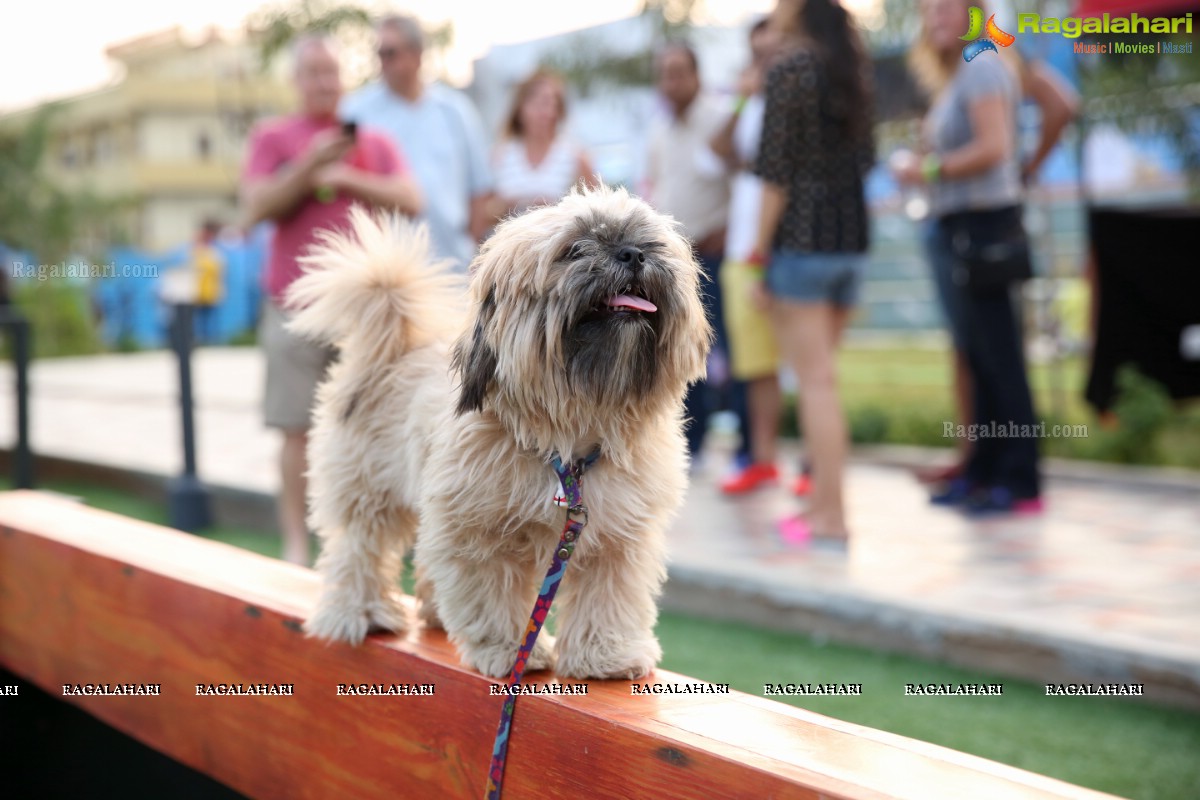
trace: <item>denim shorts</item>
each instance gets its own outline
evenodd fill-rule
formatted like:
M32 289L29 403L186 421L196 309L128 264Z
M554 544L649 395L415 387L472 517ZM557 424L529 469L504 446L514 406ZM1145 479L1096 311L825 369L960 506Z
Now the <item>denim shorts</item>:
M856 304L867 258L865 253L845 253L803 252L777 249L773 254L767 270L766 283L772 295L788 301L806 303L825 303L840 307L851 307Z

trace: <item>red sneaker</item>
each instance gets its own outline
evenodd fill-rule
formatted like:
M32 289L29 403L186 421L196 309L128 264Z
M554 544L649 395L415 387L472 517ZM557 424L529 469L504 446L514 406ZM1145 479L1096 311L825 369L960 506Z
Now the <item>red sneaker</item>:
M962 463L956 463L947 466L937 467L922 467L914 470L914 474L918 482L926 484L949 483L962 476L966 470Z
M792 485L792 493L798 497L804 497L811 493L811 480L808 474L802 474L795 479Z
M772 463L756 463L748 466L722 480L720 488L724 494L733 495L747 493L762 487L776 485L779 476L777 467Z

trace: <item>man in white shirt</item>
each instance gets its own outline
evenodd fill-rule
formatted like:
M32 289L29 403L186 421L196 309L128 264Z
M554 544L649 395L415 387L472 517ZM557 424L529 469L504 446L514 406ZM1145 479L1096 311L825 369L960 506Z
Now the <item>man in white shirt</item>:
M730 198L730 174L724 161L712 152L709 143L728 119L728 103L702 94L696 54L688 45L678 42L665 45L656 58L657 85L668 111L653 122L649 134L645 195L654 207L678 220L692 241L705 273L702 289L710 320L718 333L714 355L717 363L727 364L727 349L719 288L715 279L723 257ZM711 408L710 395L710 381L694 384L687 394L685 411L691 421L687 430L689 451L694 459L700 452ZM737 414L742 432L747 431L744 383L729 380L726 404ZM744 434L738 461L747 459Z
M681 43L672 43L659 52L656 63L658 88L667 105L667 113L655 119L650 129L647 168L647 196L658 209L674 217L681 223L702 257L722 254L724 247L725 229L729 210L730 176L725 163L712 152L709 143L728 117L727 103L702 93L696 58L690 47Z
M486 210L492 187L486 139L478 112L464 95L441 84L426 84L420 74L424 42L423 32L417 20L407 16L390 16L381 21L377 30L381 78L343 99L341 117L385 131L399 145L415 175L425 199L424 219L428 222L434 256L453 260L458 270L465 270L475 252L477 243L491 226Z

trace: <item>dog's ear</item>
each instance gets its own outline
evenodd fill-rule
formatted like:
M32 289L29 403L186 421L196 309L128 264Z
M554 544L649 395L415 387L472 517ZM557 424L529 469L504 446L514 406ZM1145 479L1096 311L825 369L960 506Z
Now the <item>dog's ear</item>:
M498 361L496 353L486 340L486 332L495 313L494 286L488 292L479 308L472 332L469 336L464 333L455 345L452 355L452 365L460 377L460 393L455 413L460 416L468 412L481 410L494 378Z

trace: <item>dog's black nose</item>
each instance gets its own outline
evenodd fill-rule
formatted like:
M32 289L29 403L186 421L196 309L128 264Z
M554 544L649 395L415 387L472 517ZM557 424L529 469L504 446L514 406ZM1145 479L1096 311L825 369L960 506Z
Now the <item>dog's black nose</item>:
M626 245L621 247L618 251L616 256L618 261L633 266L640 266L645 264L645 256L642 250L633 246Z

